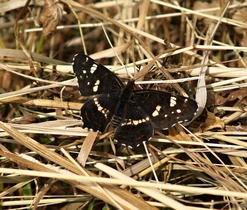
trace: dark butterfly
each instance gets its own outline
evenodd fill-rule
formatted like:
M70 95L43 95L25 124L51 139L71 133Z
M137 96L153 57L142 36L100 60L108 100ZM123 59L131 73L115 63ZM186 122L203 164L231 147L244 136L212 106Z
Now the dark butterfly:
M141 143L149 140L152 138L154 131L154 126L164 129L170 128L176 124L186 122L191 120L197 112L198 106L194 100L180 96L175 96L167 92L152 90L135 90L135 85L133 80L130 80L125 86L117 76L104 66L98 63L88 56L83 54L78 54L74 56L73 67L74 72L77 77L79 86L79 90L82 96L92 96L82 107L80 112L83 124L83 128L87 128L96 131L104 132L108 124L111 122L115 131L114 136L114 140L123 145L133 148L138 147Z

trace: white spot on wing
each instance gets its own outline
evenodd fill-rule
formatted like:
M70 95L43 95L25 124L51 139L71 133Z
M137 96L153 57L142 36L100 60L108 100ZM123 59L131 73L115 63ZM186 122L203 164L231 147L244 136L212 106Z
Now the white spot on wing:
M97 68L97 65L95 64L93 64L90 69L90 73L93 74Z
M138 125L140 123L139 120L134 120L131 122L135 125Z
M100 84L100 80L97 80L94 85L93 90L95 92L99 91L98 90L99 84Z
M176 98L172 96L170 99L170 107L174 107L176 104Z
M161 106L159 105L157 105L154 112L152 114L153 117L155 117L159 115L159 110L160 112Z

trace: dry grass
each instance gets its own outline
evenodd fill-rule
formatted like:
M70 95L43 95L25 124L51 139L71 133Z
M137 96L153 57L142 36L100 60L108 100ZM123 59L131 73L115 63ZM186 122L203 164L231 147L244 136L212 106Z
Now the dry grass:
M0 52L0 91L0 133L1 189L0 193L2 209L40 209L44 208L61 209L191 209L247 209L247 167L246 163L247 135L247 77L246 71L247 33L247 3L220 1L205 4L200 1L155 1L111 1L95 3L81 1L75 2L70 0L54 2L50 0L33 3L19 0L0 2L1 21ZM113 144L111 131L99 134L82 129L78 111L85 99L79 96L77 85L72 70L71 64L74 54L84 52L106 65L111 65L111 70L124 80L133 77L146 88L157 88L196 98L200 108L196 119L186 127L178 125L166 131L157 131L147 147L131 151ZM164 58L166 69L162 64Z

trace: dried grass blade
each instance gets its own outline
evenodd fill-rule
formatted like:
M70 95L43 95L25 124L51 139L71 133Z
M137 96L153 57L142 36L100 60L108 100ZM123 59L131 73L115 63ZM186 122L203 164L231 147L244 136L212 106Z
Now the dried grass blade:
M157 189L153 189L142 187L134 187L138 190L144 193L157 200L165 205L175 209L181 209L188 210L190 209L180 203L166 196ZM134 182L138 182L129 177L101 163L99 163L95 164L95 167L98 168L111 176L117 179Z
M89 155L93 145L97 136L98 132L96 132L90 131L86 138L85 139L82 146L81 145L81 149L77 158L77 161L83 166L85 166L86 161Z
M200 79L199 79L197 84L196 101L197 101L199 105L199 109L194 119L201 115L206 105L207 97L207 92L205 79L206 71L209 68L205 65L209 62L209 59L210 51L205 51L204 54L203 59L201 63L204 67L202 67L202 68L199 75ZM217 23L216 24L213 20L211 23L207 32L207 36L208 38L205 43L207 45L212 45L214 34L215 36L216 30L217 30L222 19L224 14L225 14L226 10L229 5L229 2L225 4L225 6L221 9L220 14L221 12L219 19Z

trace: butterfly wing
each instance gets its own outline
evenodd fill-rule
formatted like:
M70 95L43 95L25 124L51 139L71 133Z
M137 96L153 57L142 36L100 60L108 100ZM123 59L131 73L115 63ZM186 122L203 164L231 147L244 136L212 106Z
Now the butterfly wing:
M129 102L125 110L124 114L123 119L120 124L116 129L114 135L114 141L118 142L119 144L133 148L138 147L142 142L150 140L153 135L154 129L150 118L147 114L138 104L136 100L132 97Z
M123 88L123 84L119 78L113 73L108 69L102 65L103 64L98 63L88 56L82 53L75 55L74 59L73 60L73 70L77 77L79 86L79 90L82 96L88 96L100 94L107 94L111 92L119 92L118 90L122 89Z
M152 90L137 90L134 94L135 99L137 100L140 107L149 115L152 120L158 127L162 129L166 129L171 127L178 123L183 123L192 120L198 109L197 103L192 99L185 97L179 96L175 96L167 92Z
M101 95L97 95L85 102L81 109L81 116L83 124L83 128L86 128L94 130L92 131L97 131L104 132L105 129L111 120L115 111L119 98L120 97L117 97L113 94L103 94Z

